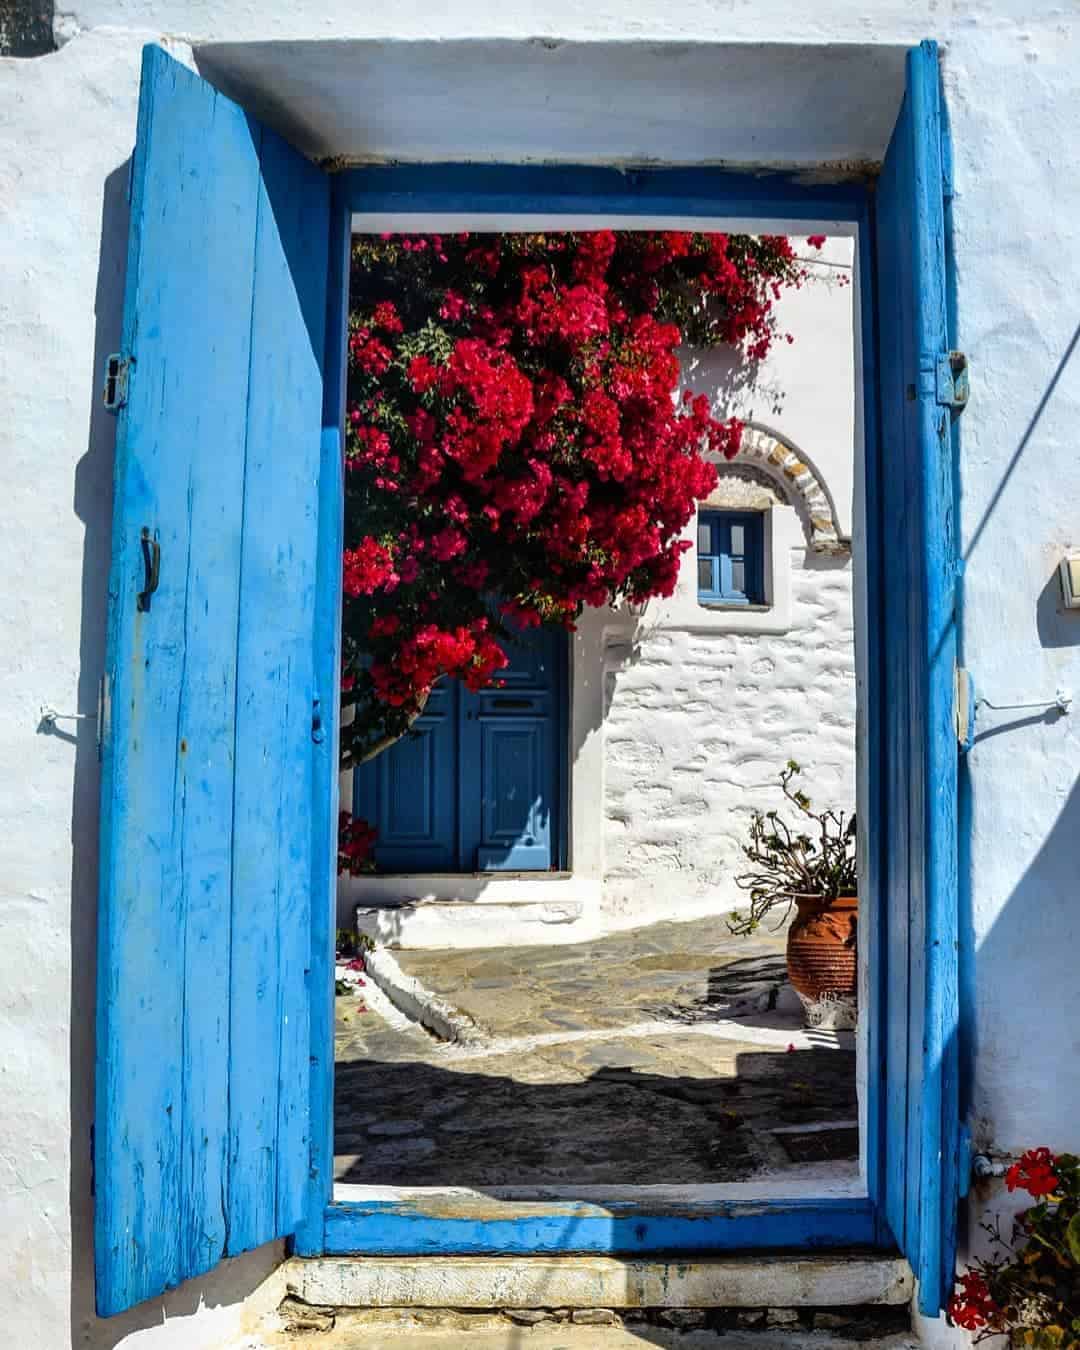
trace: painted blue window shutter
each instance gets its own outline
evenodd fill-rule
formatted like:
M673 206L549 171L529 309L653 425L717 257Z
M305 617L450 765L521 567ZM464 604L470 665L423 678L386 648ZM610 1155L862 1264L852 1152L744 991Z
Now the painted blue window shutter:
M928 42L908 54L906 93L879 181L876 210L883 507L881 554L888 572L882 591L885 623L884 698L887 721L882 787L888 836L884 844L884 883L888 890L885 1116L888 1224L919 1279L919 1304L929 1316L938 1313L951 1288L955 1260L959 1149L957 959L957 748L954 714L956 544L954 535L951 412L939 399L938 368L949 347L945 198L949 151L940 100L937 48Z
M313 877L327 887L330 792L319 793L334 740L312 729L317 663L327 665L316 625L330 196L326 175L158 47L145 49L133 171L123 340L131 377L118 425L106 672L109 714L104 727L95 1143L97 1304L109 1315L212 1267L219 1259L294 1232L301 1220L310 1164L308 976L311 948ZM157 587L147 594L148 561L159 551Z
M699 510L697 529L697 580L699 600L705 603L744 604L764 604L764 533L762 513L721 510Z

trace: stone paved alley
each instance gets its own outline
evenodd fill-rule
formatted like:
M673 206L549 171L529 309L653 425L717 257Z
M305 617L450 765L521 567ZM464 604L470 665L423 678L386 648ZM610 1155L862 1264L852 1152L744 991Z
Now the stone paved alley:
M392 991L387 969L400 981L417 981L434 1003L451 1005L470 1034L459 1044L440 1039L400 1012L368 973L363 988L337 998L336 1176L357 1184L476 1187L698 1184L812 1173L838 1179L855 1176L857 1149L854 1036L851 1032L803 1029L802 1013L784 979L784 932L734 938L721 917L679 924L665 923L576 945L451 951L411 950L376 955L381 984Z

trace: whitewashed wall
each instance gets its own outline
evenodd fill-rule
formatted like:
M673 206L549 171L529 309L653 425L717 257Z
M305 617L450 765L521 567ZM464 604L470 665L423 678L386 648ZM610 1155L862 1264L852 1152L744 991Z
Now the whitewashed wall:
M682 917L747 903L734 878L746 865L741 851L753 811L778 808L793 816L776 783L789 758L803 765L801 783L816 805L851 811L855 805L855 665L851 549L827 557L811 547L806 509L799 493L760 474L748 483L738 460L721 468L721 487L708 504L733 506L769 503L766 542L769 608L764 612L702 607L697 600L696 548L686 552L675 597L647 605L632 639L607 646L605 665L602 910L605 922ZM854 340L851 239L835 238L817 253L798 235L793 240L812 278L802 289L785 292L775 310L780 339L757 367L742 367L727 354L683 352L684 384L708 395L714 407L767 423L808 454L835 501L840 534L850 534L852 518L856 362ZM574 775L575 791L589 788Z
M192 1318L202 1291L213 1304L236 1306L258 1273L253 1259L109 1325L94 1320L90 1293L92 1204L89 1193L97 790L92 728L80 727L74 741L35 733L41 702L90 711L102 659L112 426L95 411L102 357L116 347L125 221L123 186L134 132L140 43L167 35L242 44L264 39L369 40L369 74L425 58L401 39L475 39L470 51L489 79L444 78L436 98L345 100L338 106L365 127L377 152L407 108L421 154L445 147L467 120L450 115L458 99L504 155L515 135L530 155L813 161L878 155L898 97L898 49L929 35L945 42L945 84L955 146L960 339L973 363L973 403L963 417L960 518L967 566L963 589L963 659L996 702L1051 696L1059 684L1080 692L1080 618L1059 613L1052 570L1064 544L1079 541L1080 459L1074 450L1080 398L1074 343L1080 282L1080 183L1073 152L1080 95L1080 27L1065 0L779 0L767 7L744 0L638 0L583 6L575 0L468 0L437 8L418 0L365 9L348 0L210 4L207 0L69 0L60 26L73 39L55 56L0 64L0 466L3 666L0 672L0 1203L7 1339L50 1349L211 1345L211 1317ZM964 784L970 847L962 859L962 948L975 1068L973 1102L983 1140L1009 1151L1034 1143L1076 1148L1080 1111L1075 975L1080 926L1076 892L1080 830L1080 720L983 714ZM495 103L489 93L507 52L532 52L541 81ZM560 100L537 97L548 61L547 89L566 93L570 58L578 60L572 115L559 127ZM823 44L850 44L846 80L823 79ZM722 43L810 45L775 57L759 45L726 54ZM997 1191L974 1195L970 1221L1002 1203ZM294 51L252 57L255 74ZM602 67L625 77L608 84L582 77ZM296 91L279 81L279 106Z
M781 809L790 821L795 817L777 787L777 776L789 758L805 769L800 781L816 805L852 810L855 799L855 680L850 563L820 562L800 549L792 552L793 589L790 633L779 635L655 632L641 638L635 659L609 674L610 697L606 719L604 909L614 916L636 913L651 918L678 918L707 911L725 911L747 900L733 879L746 865L741 852L753 810Z

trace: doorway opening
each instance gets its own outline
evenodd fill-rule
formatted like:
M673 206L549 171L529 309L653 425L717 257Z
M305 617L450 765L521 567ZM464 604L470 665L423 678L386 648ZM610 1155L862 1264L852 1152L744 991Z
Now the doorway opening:
M854 233L721 234L714 223L575 221L407 221L355 217L352 249L346 496L346 699L342 801L350 807L339 897L335 1158L338 1199L368 1199L382 1188L471 1188L507 1199L552 1187L575 1199L657 1185L754 1195L865 1195L859 1144L856 906L831 903L856 886L856 607L860 371ZM552 561L534 535L639 506L647 436L680 435L679 453L698 475L679 503L635 518L641 584L619 562L610 530L575 542L609 571L580 606L557 603L586 594L541 569ZM510 577L510 601L484 603L506 660L479 679L440 669L411 716L397 715L411 695L386 674L411 619L449 632L454 580L470 579L477 594ZM478 395L442 373L465 347L471 360L499 363L502 386L526 373L531 407L478 474L453 438L482 417ZM822 979L786 950L798 909L833 963ZM350 586L350 550L368 566L380 546L390 587ZM482 512L502 532L498 547L532 553L524 573L493 560ZM387 689L399 700L359 737L350 720ZM661 320L671 328L643 358L630 335ZM551 330L578 321L592 300L594 333L571 340Z

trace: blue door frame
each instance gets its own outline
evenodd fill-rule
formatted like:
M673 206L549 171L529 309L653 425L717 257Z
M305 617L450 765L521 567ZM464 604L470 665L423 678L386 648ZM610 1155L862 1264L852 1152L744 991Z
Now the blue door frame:
M898 1066L886 1029L895 1011L891 991L907 973L891 972L886 940L890 908L887 847L883 540L883 483L875 280L875 196L869 180L809 185L783 173L739 174L713 168L610 170L587 167L430 165L365 167L340 173L334 182L332 272L338 279L329 322L341 356L326 392L327 461L321 508L326 517L326 557L340 550L340 469L334 464L343 416L347 257L353 212L390 214L417 219L453 212L559 216L690 218L776 224L786 232L854 232L857 246L861 334L863 439L865 448L867 629L866 633L866 800L858 804L869 846L864 873L867 888L864 954L869 973L866 1042L869 1088L864 1117L865 1197L794 1200L593 1203L554 1201L454 1203L440 1197L335 1202L333 1198L332 928L329 914L315 914L312 1027L312 1162L306 1221L293 1239L297 1254L635 1253L897 1245L887 1214L887 1171L898 1163L885 1154L904 1135L898 1107L885 1088L898 1074L919 1072L914 1062ZM928 945L940 985L955 981L956 949ZM928 43L912 54L916 79L936 81L936 47ZM947 559L944 536L924 540L923 585L941 588L926 559ZM939 1277L921 1300L927 1312L941 1307L942 1282ZM927 694L937 713L944 714L944 684L938 679ZM324 631L336 657L338 617L326 613ZM938 917L955 903L955 895L936 895ZM955 810L950 821L941 817L939 841L955 830ZM316 783L316 790L334 794L334 783ZM937 529L931 510L925 528ZM931 754L949 753L937 742Z

